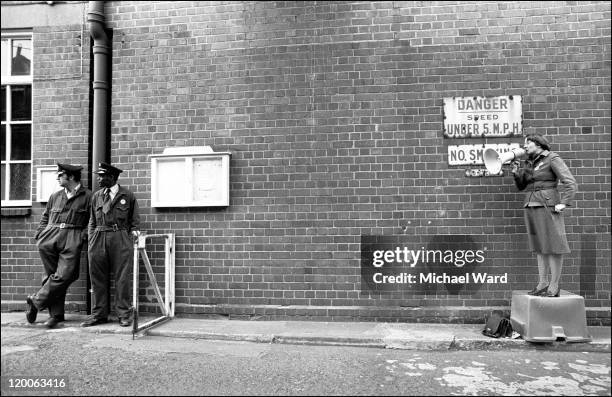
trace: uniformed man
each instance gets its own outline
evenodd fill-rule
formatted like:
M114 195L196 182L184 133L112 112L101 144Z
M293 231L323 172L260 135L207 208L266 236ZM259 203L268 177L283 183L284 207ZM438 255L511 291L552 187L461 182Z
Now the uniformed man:
M46 275L38 292L26 299L27 305L26 318L29 323L35 322L38 311L48 308L50 317L44 324L51 329L64 320L64 306L66 293L69 285L78 279L81 249L87 238L87 226L89 217L92 192L81 185L81 173L82 167L58 163L58 182L63 189L54 193L50 197L36 233L35 237Z
M124 187L117 184L118 177L122 170L106 163L100 163L97 171L99 184L101 188L93 194L88 228L89 238L88 250L89 266L89 271L93 293L92 306L92 315L80 326L87 327L107 323L110 310L109 294L110 286L110 273L112 269L115 279L115 310L121 326L130 326L132 321L130 288L131 284L130 274L133 264L133 238L139 236L139 211L135 195Z

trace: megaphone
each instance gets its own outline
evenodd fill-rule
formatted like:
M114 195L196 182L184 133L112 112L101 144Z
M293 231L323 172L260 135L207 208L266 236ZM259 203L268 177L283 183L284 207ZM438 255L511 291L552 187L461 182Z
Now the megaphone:
M494 175L498 174L501 170L503 164L513 161L526 155L525 149L519 148L515 148L510 151L502 153L501 155L494 149L490 148L486 148L483 154L484 164L488 172Z

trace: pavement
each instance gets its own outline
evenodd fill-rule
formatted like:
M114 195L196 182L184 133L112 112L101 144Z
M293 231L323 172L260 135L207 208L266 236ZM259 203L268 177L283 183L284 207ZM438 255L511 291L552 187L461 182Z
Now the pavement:
M543 343L532 343L519 338L491 338L481 334L484 325L470 324L391 323L371 322L327 322L305 321L259 321L216 319L205 319L176 317L159 323L136 334L135 337L142 338L148 335L175 338L181 338L268 343L314 345L355 346L378 348L414 350L482 350L505 349L533 349L563 351L596 352L611 352L611 328L606 326L587 326L589 342L567 342L563 340ZM87 333L132 334L132 327L120 327L116 320L106 324L84 328L79 326L88 316L78 313L67 313L65 321L49 332L57 332L62 330ZM39 313L37 322L30 324L26 321L24 312L1 312L1 327L20 327L26 329L48 330L43 324L47 317L47 313ZM140 317L138 326L155 321L154 317Z

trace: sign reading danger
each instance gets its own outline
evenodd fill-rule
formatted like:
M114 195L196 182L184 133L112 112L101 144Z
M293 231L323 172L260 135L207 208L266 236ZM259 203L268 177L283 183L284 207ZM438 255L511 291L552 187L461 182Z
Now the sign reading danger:
M522 96L514 95L515 96L483 97L444 98L444 138L497 137L522 136Z

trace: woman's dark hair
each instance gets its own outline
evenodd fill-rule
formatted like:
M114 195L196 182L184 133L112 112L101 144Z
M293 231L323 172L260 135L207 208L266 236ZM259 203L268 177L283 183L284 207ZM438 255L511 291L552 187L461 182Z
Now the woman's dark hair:
M540 135L534 134L530 134L525 137L526 140L533 142L538 146L545 150L550 150L550 144L547 139Z

